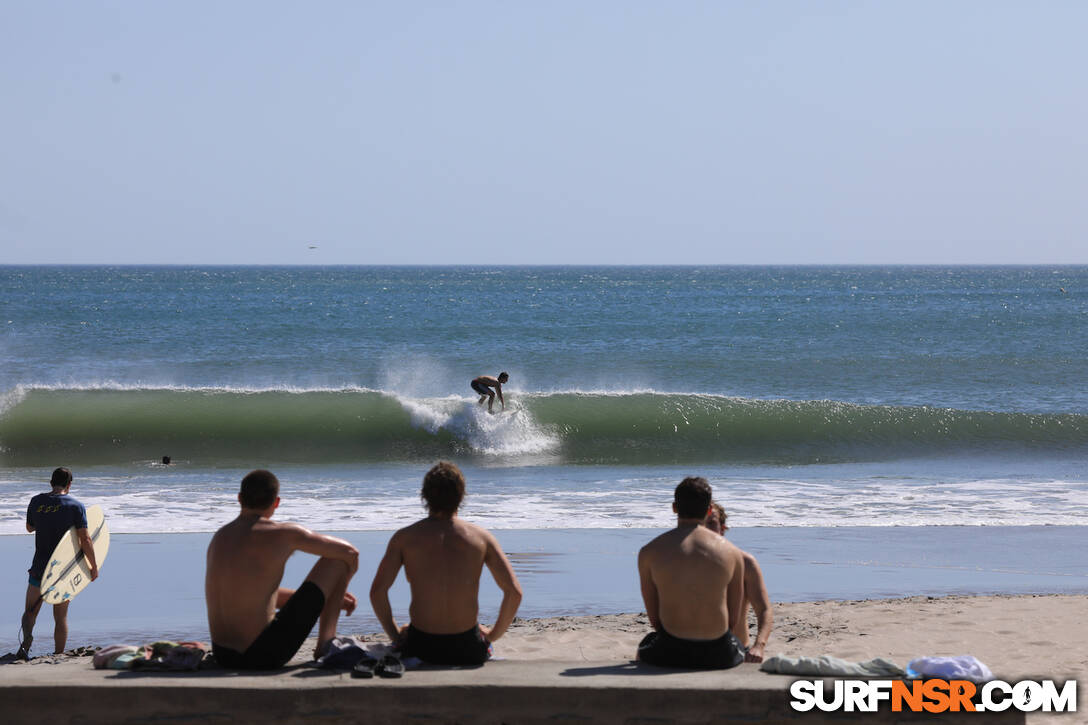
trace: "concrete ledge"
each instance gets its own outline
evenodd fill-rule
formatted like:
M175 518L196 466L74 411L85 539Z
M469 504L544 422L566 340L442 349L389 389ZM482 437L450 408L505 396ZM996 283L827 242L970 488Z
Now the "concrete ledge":
M353 679L347 674L301 667L268 674L244 675L222 671L190 673L155 673L94 671L86 658L77 664L4 666L0 672L0 718L7 722L85 725L143 723L225 723L389 724L544 725L596 723L607 725L714 725L728 723L835 723L847 721L873 723L1025 723L1024 713L949 713L940 715L901 713L796 713L787 704L790 678L768 675L749 665L729 672L679 672L617 663L493 662L479 669L428 669L409 671L401 680Z

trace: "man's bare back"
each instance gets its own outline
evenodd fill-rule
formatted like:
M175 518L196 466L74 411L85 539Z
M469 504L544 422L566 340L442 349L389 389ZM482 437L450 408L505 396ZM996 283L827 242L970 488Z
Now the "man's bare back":
M279 666L268 662L279 658L279 651L269 655L269 651L290 646L274 640L285 638L282 629L290 626L304 639L320 616L319 651L332 639L340 609L350 615L355 605L355 598L345 590L358 565L358 551L346 541L316 533L296 524L272 521L271 517L279 503L278 482L268 471L253 471L243 481L243 490L238 497L243 506L240 515L217 531L207 549L205 591L210 633L218 658L237 661L224 666L252 667ZM320 557L297 592L280 586L286 561L297 550ZM273 503L260 507L245 505L246 486L252 479L269 491L274 483ZM292 617L276 618L280 628L272 628L277 610L285 611L285 606ZM254 646L262 650L250 655Z
M725 594L732 589L737 589L735 596L739 601L743 570L743 563L739 549L723 538L697 524L678 527L657 537L640 551L639 568L652 582L657 599L657 623L650 622L677 637L694 640L710 640L719 638L729 630L730 605Z
M240 517L220 529L213 537L208 549L205 587L211 636L216 642L243 652L272 619L286 561L299 546L301 539L297 526L258 517Z
M740 611L743 589L744 564L740 550L702 525L710 510L712 491L707 481L700 477L687 477L675 488L673 510L678 516L676 528L657 537L639 551L638 564L641 591L649 620L654 629L639 645L638 660L659 666L716 669L734 667L745 659L742 646L730 630L730 614Z
M480 527L455 517L451 519L426 518L398 532L389 546L399 551L411 590L410 620L418 629L437 634L451 634L463 632L477 624L479 583L484 564L499 568L499 577L505 574L499 560L499 548L493 536Z
M423 494L430 512L428 517L396 532L391 539L373 580L370 596L374 611L390 640L405 649L405 654L440 664L477 664L486 658L487 644L500 638L512 622L521 600L521 591L512 567L494 536L482 528L458 518L456 511L464 494L464 479L457 466L441 461L425 476ZM478 624L478 595L480 578L485 564L504 594L496 620L491 628ZM411 587L410 624L398 627L387 595L402 566Z

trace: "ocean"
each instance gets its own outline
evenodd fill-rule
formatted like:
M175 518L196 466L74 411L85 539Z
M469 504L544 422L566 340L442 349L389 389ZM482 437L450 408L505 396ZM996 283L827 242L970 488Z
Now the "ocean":
M282 481L280 517L380 550L388 532L424 515L418 492L424 471L439 458L458 462L469 481L463 516L496 531L532 595L522 607L528 615L640 609L633 557L640 542L672 524L671 491L684 475L705 475L729 514L731 536L760 556L773 600L966 592L1088 591L1088 570L1074 554L1088 537L1088 267L278 267L0 266L0 532L5 588L16 610L33 545L23 526L26 504L61 464L74 472L73 496L103 506L115 539L102 579L81 596L85 613L100 610L99 636L152 627L150 598L135 621L115 617L116 606L155 591L179 587L162 568L184 572L182 634L200 636L202 555L208 534L235 515L238 481L252 467L271 468ZM509 372L505 412L489 416L468 386L473 376Z
M1088 502L1088 267L13 267L0 270L0 534L21 534L24 504L59 464L74 470L76 494L103 505L115 532L208 532L230 514L240 476L255 466L276 470L284 485L282 514L322 530L391 530L419 516L418 483L429 464L444 457L463 465L470 485L464 514L490 527L512 529L657 527L669 525L671 489L686 474L707 476L737 526L1082 525ZM488 416L467 384L474 376L509 371L506 414Z

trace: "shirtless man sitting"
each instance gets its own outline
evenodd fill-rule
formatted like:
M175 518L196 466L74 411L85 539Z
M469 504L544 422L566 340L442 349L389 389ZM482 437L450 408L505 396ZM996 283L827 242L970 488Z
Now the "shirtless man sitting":
M486 399L488 403L488 412L493 413L493 403L497 392L498 398L504 411L505 409L505 404L502 393L502 384L505 384L509 379L508 373L501 371L497 378L491 376L483 375L477 377L471 381L470 386L476 393L480 395L479 405L482 405Z
M773 625L773 612L762 572L756 558L748 552L741 550L744 563L744 589L742 605L731 628L742 645L747 648L744 661L757 663L762 662ZM712 502L711 511L704 524L709 529L723 536L729 528L726 523L727 515L720 503ZM757 622L757 632L755 642L748 648L749 634L747 613L750 606L755 611Z
M702 525L710 510L712 491L707 481L699 477L687 477L675 488L673 508L678 517L676 528L657 537L640 550L638 557L641 590L648 617L654 629L639 645L638 660L660 666L711 669L723 669L736 666L744 660L744 651L730 629L731 615L740 610L743 592L743 560L740 550Z
M373 609L385 632L404 657L416 657L428 663L448 665L480 665L489 658L490 644L502 636L512 622L522 598L522 592L513 569L494 536L482 528L458 518L457 512L465 494L465 478L454 464L442 461L435 465L424 477L421 495L429 511L428 517L396 532L392 537L372 583L370 597ZM503 595L496 622L489 628L478 624L478 591L483 565L488 567ZM398 629L387 594L403 565L411 590L410 623Z
M358 550L346 541L313 532L297 524L275 522L270 519L280 502L278 478L267 470L254 470L243 478L238 498L242 510L238 517L218 530L208 547L205 587L209 626L215 656L223 667L243 669L277 669L290 661L307 637L320 618L316 657L323 655L335 633L341 608L350 616L356 605L355 597L345 590L358 565ZM279 587L287 560L297 550L320 557L297 591Z

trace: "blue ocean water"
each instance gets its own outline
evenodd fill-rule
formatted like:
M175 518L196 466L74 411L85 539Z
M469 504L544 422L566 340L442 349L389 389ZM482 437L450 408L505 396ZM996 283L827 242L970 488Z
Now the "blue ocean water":
M22 507L58 464L76 472L74 493L102 504L117 532L208 531L231 515L238 479L252 466L272 467L285 483L283 515L326 530L390 529L419 517L418 484L428 464L441 457L458 461L470 477L466 516L500 529L668 526L671 489L684 474L706 475L738 526L873 526L951 524L1082 524L1088 506L1088 267L7 267L0 267L0 534L22 532ZM509 371L506 414L490 416L476 404L470 378Z

